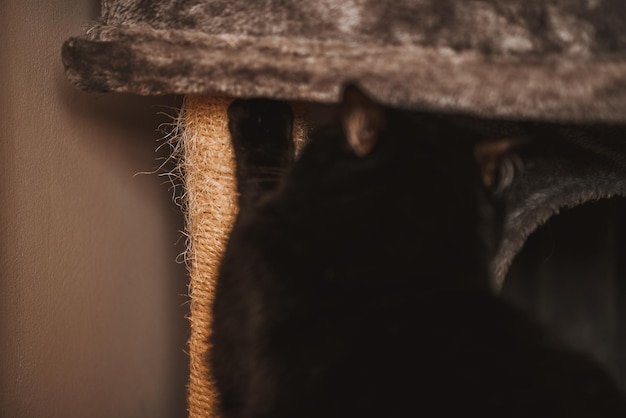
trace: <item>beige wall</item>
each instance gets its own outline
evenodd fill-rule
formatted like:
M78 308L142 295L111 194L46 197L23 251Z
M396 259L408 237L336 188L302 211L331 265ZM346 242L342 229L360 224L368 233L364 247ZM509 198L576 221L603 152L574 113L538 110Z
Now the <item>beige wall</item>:
M98 15L97 1L72 0L0 0L0 397L0 417L166 417L185 416L184 394L187 375L185 301L186 269L173 261L185 246L178 230L182 228L182 217L171 201L171 193L156 175L134 175L156 167L157 112L176 103L173 97L156 99L117 95L92 95L74 90L64 79L59 52L64 39L82 32L87 22Z

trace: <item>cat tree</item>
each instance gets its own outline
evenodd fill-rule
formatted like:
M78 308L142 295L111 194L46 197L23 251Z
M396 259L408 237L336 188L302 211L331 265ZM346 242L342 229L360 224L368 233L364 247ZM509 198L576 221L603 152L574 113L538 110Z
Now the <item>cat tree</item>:
M228 97L265 97L296 102L335 103L344 82L356 82L380 103L406 108L497 118L585 123L626 123L626 8L620 0L596 0L587 2L523 0L490 1L412 0L385 2L375 0L323 1L273 0L258 2L238 0L200 0L172 1L104 0L99 21L84 34L66 41L62 53L68 79L79 88L94 92L127 92L145 95L180 94L187 96L180 112L179 140L184 151L180 161L184 179L189 250L191 313L189 412L192 417L214 416L213 394L206 362L213 282L228 232L237 211L233 172L234 164L226 123ZM522 228L511 219L502 257L511 258L525 238L540 220L535 218ZM300 112L296 122L296 137L305 140L306 112ZM502 262L498 274L502 277L508 263ZM595 197L591 190L581 201Z

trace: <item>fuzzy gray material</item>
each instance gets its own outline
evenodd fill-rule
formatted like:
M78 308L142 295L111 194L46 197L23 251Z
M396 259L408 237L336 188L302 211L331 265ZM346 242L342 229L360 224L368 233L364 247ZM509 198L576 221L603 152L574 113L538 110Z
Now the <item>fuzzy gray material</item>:
M553 216L563 209L575 207L587 202L619 196L626 196L626 132L626 126L563 126L553 125L539 134L534 142L517 153L524 167L513 181L511 186L505 193L506 213L503 239L492 265L495 287L500 288L503 284L510 266L530 235ZM617 253L618 259L624 255Z
M62 51L68 77L75 85L90 91L113 91L146 94L203 94L243 97L260 96L285 100L335 102L345 81L354 81L381 103L396 106L494 117L579 122L625 122L626 114L626 2L620 0L402 0L395 1L365 0L270 0L257 2L245 0L190 0L168 1L146 0L104 0L100 21L84 35L67 40Z

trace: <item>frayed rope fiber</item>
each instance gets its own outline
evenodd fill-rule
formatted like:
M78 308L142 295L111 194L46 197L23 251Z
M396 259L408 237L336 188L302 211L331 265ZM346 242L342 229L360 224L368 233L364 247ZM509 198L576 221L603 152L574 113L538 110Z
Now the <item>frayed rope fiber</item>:
M190 271L189 295L191 299L190 310L191 333L189 342L190 372L188 391L189 418L217 418L216 396L208 363L209 339L211 328L211 314L215 283L221 258L238 209L235 176L235 161L228 128L227 108L231 99L201 96L187 96L181 114L183 156L180 164L184 174L186 225L189 240L186 258ZM303 144L307 129L302 116L306 114L304 105L295 106L294 137L296 144Z

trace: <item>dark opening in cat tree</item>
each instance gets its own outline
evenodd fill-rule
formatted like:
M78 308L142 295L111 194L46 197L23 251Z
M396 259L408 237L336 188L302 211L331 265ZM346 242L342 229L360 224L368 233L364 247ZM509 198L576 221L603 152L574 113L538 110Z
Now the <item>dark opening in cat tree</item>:
M622 387L626 386L626 295L626 262L623 256L626 246L626 198L613 198L588 203L573 209L566 210L555 216L531 235L513 264L503 287L503 296L533 315L554 331L568 344L591 354L606 366L620 382Z

